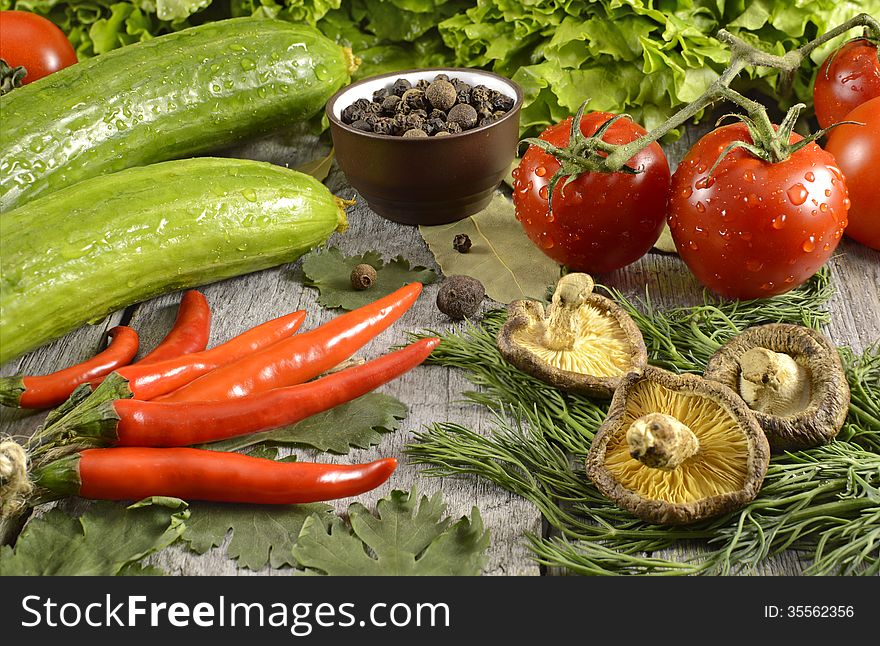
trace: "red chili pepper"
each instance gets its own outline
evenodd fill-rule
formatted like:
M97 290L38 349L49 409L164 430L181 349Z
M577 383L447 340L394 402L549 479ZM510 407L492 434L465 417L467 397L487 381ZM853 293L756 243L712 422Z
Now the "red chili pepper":
M131 362L138 350L139 340L137 333L132 328L125 326L117 326L107 332L111 340L107 348L89 360L44 376L0 377L0 403L7 406L26 408L49 408L64 402L78 385L107 374Z
M439 338L426 338L360 366L350 368L308 383L276 389L238 399L213 402L168 402L121 399L106 404L112 411L97 409L91 420L82 420L89 425L91 435L99 425L105 426L99 433L108 443L123 446L163 447L188 445L214 441L288 425L361 396L403 374L423 362L440 342Z
M240 503L269 504L293 504L323 501L352 496L374 489L388 479L398 465L395 458L386 458L365 464L343 465L297 462L281 462L239 454L187 448L156 448L126 447L105 449L90 449L56 460L35 474L37 484L59 493L94 499L121 500L138 500L153 496L167 496L193 500Z
M189 290L182 297L173 327L160 343L149 353L137 362L142 365L162 361L205 350L209 341L211 322L211 312L206 298L201 292L194 290Z
M149 353L135 363L142 365L155 363L187 354L204 351L207 346L210 334L211 314L207 299L199 291L191 290L185 293L181 300L173 327L160 343ZM89 381L93 390L104 380L104 376Z
M127 380L128 393L124 393L122 397L130 396L137 399L148 400L172 391L217 368L251 355L280 341L296 332L304 320L305 312L300 310L272 320L252 328L228 341L211 349L145 365L139 363L117 370L117 374Z
M334 367L349 357L402 316L417 299L422 289L421 283L412 283L370 304L337 317L313 330L284 340L261 352L249 356L214 371L161 399L169 402L218 401L242 397L276 388L302 383Z

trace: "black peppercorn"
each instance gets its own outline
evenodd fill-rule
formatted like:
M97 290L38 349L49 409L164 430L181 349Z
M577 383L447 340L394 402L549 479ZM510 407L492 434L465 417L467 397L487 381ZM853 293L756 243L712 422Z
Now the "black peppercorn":
M441 73L442 74L438 74L434 77L434 81L441 80L446 81L450 81L450 79L448 75Z
M389 94L389 90L386 88L380 88L373 92L372 98L375 103L381 103Z
M414 112L406 116L406 123L409 128L424 129L426 122L425 118L419 115Z
M468 253L472 246L471 240L467 234L458 234L454 236L453 243L453 248L460 253Z
M412 110L425 109L429 109L430 107L427 103L424 91L420 89L415 88L407 90L401 98L401 102L407 106Z
M449 134L456 134L462 132L462 127L456 122L452 121L448 121L446 125L446 129Z
M514 99L500 93L495 93L490 100L491 105L494 110L506 112L512 109L514 105Z
M471 91L469 87L464 89L457 89L457 102L461 104L469 104L471 96Z
M367 111L372 102L365 98L362 98L355 101L353 105L359 109L363 111Z
M375 268L368 264L359 264L351 271L350 280L353 288L360 291L368 289L377 281L377 272Z
M457 320L473 316L478 310L481 302L485 296L485 290L481 282L469 276L457 275L448 278L444 281L439 290L436 302L438 309L452 319Z
M498 120L498 117L492 114L481 118L480 117L478 124L480 127L490 125Z
M393 95L389 95L383 99L381 107L384 112L391 114L395 112L397 107L401 100L399 96Z
M445 121L447 117L446 112L435 108L436 109L432 109L428 116L431 119L440 119Z
M476 125L478 117L477 111L472 106L464 104L460 104L453 107L448 113L447 117L449 123L456 123L464 130L472 128Z
M411 83L405 79L397 79L393 84L391 88L391 92L397 96L401 96L408 90L413 87Z
M424 79L422 79L418 81L414 87L424 92L430 84L429 80Z
M354 129L369 132L373 130L372 126L368 122L364 120L358 120L349 125Z
M362 110L354 105L350 105L342 110L341 115L341 119L343 123L350 124L358 120L363 118L363 110Z
M378 134L387 135L393 135L395 130L395 124L392 118L386 117L380 117L373 126L373 131Z
M476 85L471 92L471 104L479 104L490 102L491 90L483 85Z
M432 135L446 128L446 121L442 119L434 118L430 118L425 122L425 126L424 128L429 135Z

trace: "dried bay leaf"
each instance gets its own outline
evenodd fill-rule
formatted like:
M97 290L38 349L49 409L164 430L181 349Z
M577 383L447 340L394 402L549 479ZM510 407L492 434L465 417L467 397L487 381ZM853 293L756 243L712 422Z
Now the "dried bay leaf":
M668 224L665 224L660 236L653 246L655 250L667 253L676 254L677 250L669 228Z
M478 214L454 223L430 227L420 226L420 231L443 272L447 276L461 274L471 276L482 282L489 297L496 301L504 303L526 298L542 300L546 297L548 287L555 284L560 276L560 267L532 243L515 217L513 203L497 192L490 205ZM452 246L454 235L467 234L473 243L469 253L459 253Z

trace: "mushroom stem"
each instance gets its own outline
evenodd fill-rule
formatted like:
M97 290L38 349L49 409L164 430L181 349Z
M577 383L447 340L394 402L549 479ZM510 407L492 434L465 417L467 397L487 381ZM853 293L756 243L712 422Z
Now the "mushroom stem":
M754 347L739 356L740 373L739 388L740 394L750 408L763 413L782 416L794 414L802 410L808 405L810 398L810 374L808 369L798 363L788 354L775 352L763 347Z
M555 351L572 349L577 338L580 325L580 314L579 310L593 290L594 282L588 274L580 273L571 273L561 278L556 287L552 300L544 336L544 345L548 348Z
M635 420L627 430L626 437L631 456L649 467L664 470L673 470L699 451L699 440L690 428L674 417L666 414L658 413L650 413Z

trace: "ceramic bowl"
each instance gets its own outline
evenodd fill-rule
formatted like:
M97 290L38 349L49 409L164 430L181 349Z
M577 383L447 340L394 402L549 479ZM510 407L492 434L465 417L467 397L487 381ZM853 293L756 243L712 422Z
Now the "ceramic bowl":
M350 183L376 213L396 222L417 225L437 225L459 220L478 212L487 206L515 156L519 135L519 120L523 94L518 85L499 75L481 70L461 68L428 68L385 74L364 79L344 88L331 98L326 107L337 161ZM406 138L361 131L344 124L341 119L341 111L362 97L371 100L374 91L390 85L400 77L413 84L422 79L430 81L439 73L458 78L472 86L481 84L515 99L514 107L494 123L455 134L439 137Z

